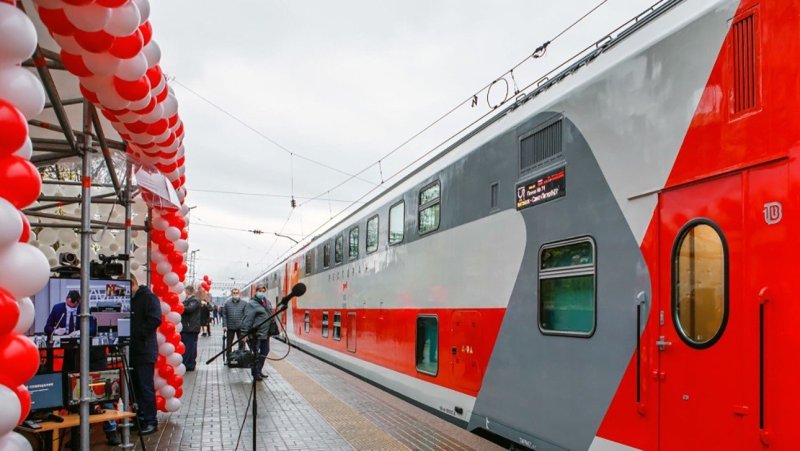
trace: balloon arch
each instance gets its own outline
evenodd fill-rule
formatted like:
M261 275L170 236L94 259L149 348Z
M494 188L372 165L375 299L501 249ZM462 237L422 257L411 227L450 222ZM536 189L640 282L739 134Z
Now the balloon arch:
M0 406L0 450L31 449L24 437L12 431L30 412L31 398L24 384L38 371L39 349L25 335L33 325L35 313L31 298L45 286L61 255L77 251L85 263L101 252L130 256L124 272L137 275L140 283L148 282L161 301L162 323L158 331L159 355L156 369L157 407L171 413L181 408L184 345L180 338L188 246L186 194L184 168L184 126L178 114L178 103L160 67L161 52L153 37L148 0L0 0ZM141 182L133 188L133 170L163 182L163 190ZM83 298L88 299L89 264L81 266ZM81 406L82 425L88 433L88 401ZM97 165L103 165L108 183L97 183ZM72 180L63 180L64 165L74 168ZM122 205L125 216L113 207ZM88 355L81 353L82 362L88 362ZM88 335L88 318L82 332ZM94 154L102 154L95 165ZM70 123L83 124L75 130ZM77 112L70 105L83 106Z

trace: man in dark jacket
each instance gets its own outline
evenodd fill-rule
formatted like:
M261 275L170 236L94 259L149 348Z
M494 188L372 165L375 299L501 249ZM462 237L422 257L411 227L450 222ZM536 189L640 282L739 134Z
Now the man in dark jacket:
M181 339L185 346L186 351L183 357L183 361L187 371L195 371L196 362L198 337L200 330L200 301L195 295L195 291L194 287L190 285L185 288L186 297L183 303L184 307L184 311L182 315L182 324Z
M158 354L158 346L156 332L161 323L161 309L159 299L145 286L140 286L135 276L131 275L131 288L134 295L131 301L131 333L130 362L134 392L138 406L137 413L139 417L141 426L140 435L153 434L157 429L156 404L154 382L154 369Z
M243 336L240 332L241 322L244 315L245 306L246 302L243 302L240 297L240 292L238 288L231 289L231 298L221 307L221 314L223 323L223 331L226 335L226 348L230 348L234 340L234 335L238 335L239 339ZM240 341L239 348L241 349L244 347Z
M251 372L254 379L259 381L266 376L263 372L263 368L269 351L269 335L270 323L275 320L264 321L273 314L273 309L269 301L266 297L266 287L260 284L257 288L255 297L246 302L243 319L240 328L242 334L245 335L251 332L247 339L252 351L258 355L257 367L252 368ZM251 331L255 326L255 330Z

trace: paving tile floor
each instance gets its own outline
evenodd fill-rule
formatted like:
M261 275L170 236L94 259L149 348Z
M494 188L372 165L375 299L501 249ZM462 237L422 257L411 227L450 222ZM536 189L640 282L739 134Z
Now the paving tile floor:
M258 385L257 450L406 450L485 450L502 449L491 443L314 357L292 348L287 358L280 361L268 361L266 371L270 376ZM159 414L159 431L145 437L143 449L135 433L130 434L136 450L160 451L165 450L252 450L252 411L248 409L252 380L247 369L228 369L219 359L208 366L204 362L221 349L221 332L218 326L211 337L199 337L197 370L184 376L183 407L173 414ZM94 427L91 450L117 449L105 445L105 438L99 427ZM272 339L271 359L284 355L288 346Z

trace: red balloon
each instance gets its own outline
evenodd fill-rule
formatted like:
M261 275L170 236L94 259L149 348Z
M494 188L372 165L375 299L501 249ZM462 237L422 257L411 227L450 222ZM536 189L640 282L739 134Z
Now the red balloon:
M175 373L174 374L174 369L171 365L167 364L158 368L158 374L163 378L169 380Z
M140 31L136 30L133 34L125 37L116 37L112 45L109 50L109 53L114 56L121 59L129 59L138 55L141 51L144 45L142 35Z
M101 6L104 6L110 8L115 8L123 5L129 0L96 0L96 3Z
M12 104L4 100L0 99L0 155L11 155L25 144L26 139L28 135L28 129L27 122L21 112Z
M139 134L143 133L147 130L148 124L141 121L133 121L135 122L123 123L123 124L127 129L134 133Z
M175 325L168 321L162 319L162 323L159 328L162 333L165 337L171 337L175 332Z
M170 127L174 127L177 123L179 118L179 116L177 113L172 116L168 118L169 124ZM178 130L182 131L182 128L181 128L177 130L176 131L176 135L178 135Z
M160 103L164 102L168 94L168 89L166 85L165 85L161 92L158 94L156 96L157 101Z
M152 37L152 27L149 21L147 21L139 26L139 30L143 37L143 45L147 45L151 41Z
M147 76L152 86L158 86L163 77L163 72L159 65L155 65L147 70L145 75Z
M157 409L163 412L166 412L165 403L166 401L164 397L160 395L156 395L156 405Z
M86 5L90 4L91 2L95 0L62 0L65 1L63 2L68 4L77 6Z
M115 40L114 36L102 30L95 32L88 32L77 29L74 34L76 40L81 47L86 50L93 53L101 53L109 51L113 45Z
M173 311L174 311L180 314L184 313L185 308L184 308L183 304L178 303L174 308ZM185 348L182 343L180 345L176 346L176 352L183 354L185 350ZM184 351L180 351L179 349L184 349Z
M174 143L176 139L176 135L175 134L171 132L167 138L164 141L157 143L158 146L163 147L168 147ZM153 133L153 135L160 135L160 133ZM166 118L161 120L166 121ZM173 154L177 152L178 151L174 152L173 153ZM166 131L166 128L163 130Z
M73 36L78 30L68 19L63 9L50 9L39 7L38 12L41 20L47 27L50 32L53 33L65 36Z
M96 94L92 91L85 87L83 84L79 84L79 88L83 96L90 102L95 104L99 104L99 100Z
M176 387L175 397L177 398L181 398L183 395L183 391L182 387Z
M61 50L60 54L62 62L66 69L74 75L81 77L88 77L94 75L88 68L80 55L76 55L69 53L64 50Z
M203 282L202 284L201 282L201 288L207 291L208 291L210 287L207 282Z
M177 389L178 388L180 388L183 384L183 377L177 374L175 374L167 381L169 385L170 385Z
M12 332L19 318L20 312L19 305L13 296L4 289L0 288L0 337L4 336Z
M39 365L39 354L38 349L31 340L24 336L16 334L7 334L4 339L0 339L0 384L10 387L15 387L24 383L31 379L38 369Z
M166 131L168 127L168 121L165 119L161 119L149 125L147 131L150 134L156 136L160 135Z
M153 111L153 110L157 104L156 98L152 97L150 101L146 107L140 110L136 110L135 113L141 114L144 115L149 113Z
M134 81L126 81L114 76L113 80L114 86L120 96L127 100L134 101L140 100L146 97L150 90L150 85L146 76L144 76Z
M168 256L168 260L171 264L173 267L178 266L184 262L184 258L183 257L180 253L175 252L169 255Z
M173 254L175 252L174 243L168 241L166 242L159 243L158 248L161 253L167 255Z
M18 385L14 390L20 402L21 408L21 414L17 425L21 424L26 418L30 412L32 400L29 392L27 388L23 385Z
M16 208L21 209L33 203L37 198L41 190L41 178L37 169L28 161L20 157L14 156L0 157L0 180L4 181L0 185L0 198L4 198L14 205Z
M31 229L30 224L25 214L20 211L20 215L23 223L23 229L19 239L19 242L23 243L27 243L30 238L30 233Z
M159 368L163 366L167 365L166 358L166 357L160 354L157 357L156 368Z
M186 240L188 237L188 231L184 228L182 228L181 231L181 239ZM183 162L179 163L179 167L182 166ZM180 158L183 159L183 158L184 157Z
M174 332L172 336L167 340L176 347L181 343L181 335L175 332Z

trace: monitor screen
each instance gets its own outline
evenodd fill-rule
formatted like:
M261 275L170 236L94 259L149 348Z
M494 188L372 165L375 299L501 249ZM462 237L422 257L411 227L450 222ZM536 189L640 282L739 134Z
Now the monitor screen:
M34 411L56 410L62 408L64 396L63 389L63 375L60 373L38 374L25 384L31 396L31 410Z
M130 317L131 299L131 280L91 279L88 300L90 313L94 318L96 326L93 343L97 345L114 344L118 335L120 322L126 324ZM28 335L46 335L45 328L52 312L62 312L66 310L63 304L71 291L80 292L80 279L68 278L51 278L46 286L33 297L36 314L34 323ZM50 320L63 328L72 327L62 320L57 313Z
M120 397L121 382L121 374L119 369L110 369L112 370L93 371L88 374L89 394L90 402L114 401ZM81 400L80 391L80 373L68 373L68 391L67 401L68 405L73 406L79 405Z

